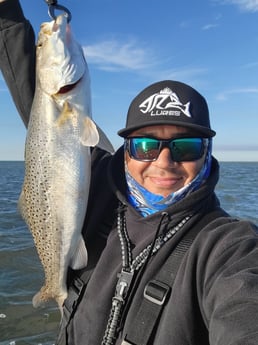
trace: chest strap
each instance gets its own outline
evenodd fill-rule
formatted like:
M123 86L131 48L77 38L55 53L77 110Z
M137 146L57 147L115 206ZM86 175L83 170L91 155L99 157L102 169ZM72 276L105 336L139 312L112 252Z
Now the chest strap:
M131 323L126 331L126 335L121 345L147 345L153 332L158 324L162 311L171 292L178 269L185 254L190 247L196 236L200 231L204 227L213 220L219 217L227 215L221 208L206 215L191 228L177 245L157 274L145 287L142 301L134 318L132 323Z

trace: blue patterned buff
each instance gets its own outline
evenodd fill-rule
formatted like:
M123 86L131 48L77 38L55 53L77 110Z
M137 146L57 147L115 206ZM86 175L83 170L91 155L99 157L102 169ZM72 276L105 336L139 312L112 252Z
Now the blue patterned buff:
M165 197L151 193L139 184L131 175L128 170L126 162L125 165L125 172L128 189L127 192L127 198L129 203L144 217L165 209L169 206L184 198L188 194L198 189L205 181L208 177L210 173L211 164L212 158L211 154L212 148L212 140L210 139L207 151L205 162L202 168L195 178L187 185Z

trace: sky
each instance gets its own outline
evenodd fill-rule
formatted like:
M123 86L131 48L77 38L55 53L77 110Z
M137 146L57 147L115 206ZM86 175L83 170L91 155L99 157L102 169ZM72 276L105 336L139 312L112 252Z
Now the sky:
M90 71L93 109L93 118L106 133L116 149L123 143L121 138L117 135L117 131L125 126L126 115L130 102L144 88L154 82L166 79L177 80L188 84L197 89L206 99L209 105L211 126L217 133L213 145L213 154L220 161L258 161L258 0L127 0L59 0L58 4L68 7L72 15L71 25L74 35L83 47ZM2 75L0 73L0 160L23 160L26 134L26 130L14 105ZM25 16L30 20L37 36L41 22L50 21L47 4L44 0L20 0Z

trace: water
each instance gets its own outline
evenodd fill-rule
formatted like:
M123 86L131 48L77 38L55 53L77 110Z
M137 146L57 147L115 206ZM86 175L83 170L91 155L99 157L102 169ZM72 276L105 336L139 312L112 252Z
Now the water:
M258 224L258 162L246 162L242 163L232 162L222 162L220 165L220 180L218 186L217 184L216 192L224 209L232 215L242 218L248 219Z
M16 209L23 179L24 169L24 162L0 162L0 345L51 345L55 343L59 322L59 310L53 305L43 309L33 309L31 302L32 296L38 291L43 282L43 272L36 253L31 235ZM229 213L235 216L249 219L258 224L258 162L252 163L223 163L221 165L221 178L216 190L222 205Z
M43 272L37 255L35 249L31 235L24 222L21 218L17 209L17 202L21 189L24 172L24 166L23 162L0 162L0 345L24 345L35 344L49 345L53 344L57 333L60 318L58 309L54 306L42 309L33 309L31 301L32 297L39 289L43 282Z

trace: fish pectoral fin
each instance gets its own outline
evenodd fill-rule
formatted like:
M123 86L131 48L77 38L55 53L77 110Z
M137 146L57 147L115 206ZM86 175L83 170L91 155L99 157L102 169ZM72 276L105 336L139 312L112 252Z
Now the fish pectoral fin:
M95 146L98 144L99 140L99 134L95 124L89 117L84 117L82 121L82 130L80 140L83 146Z
M76 270L81 269L86 267L88 262L88 256L87 251L83 237L81 236L78 247L75 252L75 253L71 259L70 265L72 269Z

